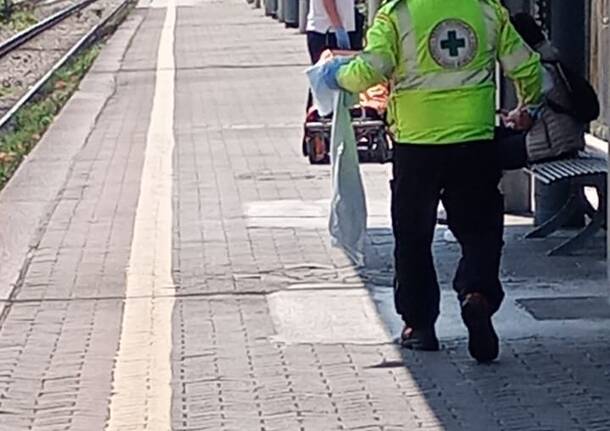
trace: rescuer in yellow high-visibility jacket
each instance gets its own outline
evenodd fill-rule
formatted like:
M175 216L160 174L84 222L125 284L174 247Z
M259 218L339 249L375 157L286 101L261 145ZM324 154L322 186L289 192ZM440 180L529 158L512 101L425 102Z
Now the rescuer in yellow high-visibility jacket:
M438 350L438 341L434 328L439 312L439 290L431 248L435 228L439 198L446 208L449 227L461 245L462 255L453 284L461 303L463 319L469 331L469 352L480 362L493 361L499 353L498 339L492 324L492 315L497 311L504 296L498 276L503 242L503 199L498 189L501 173L493 140L496 109L495 70L498 61L505 75L514 81L521 104L525 106L538 104L542 91L542 70L539 58L523 41L510 22L508 11L496 0L391 0L380 9L368 33L365 50L350 61L339 59L329 63L326 75L329 86L357 93L383 81L390 82L391 94L388 109L388 124L395 142L392 188L392 217L395 240L395 307L405 322L401 340L404 347L425 350Z

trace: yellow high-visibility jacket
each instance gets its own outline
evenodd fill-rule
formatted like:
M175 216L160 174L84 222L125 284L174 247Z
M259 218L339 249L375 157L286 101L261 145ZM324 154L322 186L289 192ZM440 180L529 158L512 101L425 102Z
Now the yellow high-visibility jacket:
M527 46L511 24L508 11L496 0L391 0L380 9L367 35L366 47L360 55L338 70L337 81L341 87L354 93L359 93L381 82L389 81L391 88L388 117L391 132L398 143L430 144L449 144L492 139L494 134L496 86L495 82L496 60L500 63L505 74L515 82L521 103L532 104L538 103L542 92L542 69L539 56Z

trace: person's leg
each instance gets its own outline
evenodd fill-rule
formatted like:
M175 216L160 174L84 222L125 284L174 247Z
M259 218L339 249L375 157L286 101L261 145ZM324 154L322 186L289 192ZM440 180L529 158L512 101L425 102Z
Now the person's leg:
M407 327L415 329L424 329L433 328L439 313L440 294L431 249L433 238L440 192L441 165L439 148L422 145L413 145L395 144L394 149L391 214L395 241L395 304L397 312L401 315Z
M454 281L454 287L462 301L468 293L482 293L490 303L494 312L498 309L503 298L503 293L499 277L500 262L503 244L503 198L498 187L501 173L494 159L494 150L492 142L466 144L453 148L453 156L448 167L446 182L442 196L443 203L447 212L448 224L462 247L462 256Z
M325 49L327 49L328 41L327 34L310 31L306 34L307 38L307 45L311 63L312 65L317 63Z
M362 50L363 48L364 39L363 30L365 18L363 14L362 14L357 10L355 10L355 31L349 33L351 48L353 50Z
M328 38L326 34L310 31L306 33L307 41L307 45L311 63L312 65L318 62L322 54L327 47L327 42ZM312 90L308 90L308 95L306 107L306 116L313 103L313 99L311 91Z
M472 355L480 361L494 360L498 353L498 341L491 322L491 317L499 308L504 296L499 277L500 264L503 244L503 198L498 188L501 175L493 142L481 142L462 145L452 148L452 156L449 163L442 197L447 213L449 227L461 245L462 255L454 280L454 286L463 308L462 315L470 333L469 347Z

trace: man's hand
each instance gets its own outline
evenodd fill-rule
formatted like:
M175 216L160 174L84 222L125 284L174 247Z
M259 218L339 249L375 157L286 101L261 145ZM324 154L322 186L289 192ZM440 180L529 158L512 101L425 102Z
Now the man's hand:
M530 129L533 125L533 120L526 108L522 107L519 107L509 112L502 112L501 117L504 125L510 128L521 131L526 131Z
M339 27L335 29L335 35L337 43L337 47L341 50L350 50L351 48L350 39L348 34L346 30L342 27Z
M330 21L333 28L343 27L343 24L337 8L337 1L344 1L342 0L322 0L324 8Z
M340 68L351 60L347 57L334 57L323 65L322 75L324 82L330 89L337 90L341 89L341 88L337 80L337 74Z

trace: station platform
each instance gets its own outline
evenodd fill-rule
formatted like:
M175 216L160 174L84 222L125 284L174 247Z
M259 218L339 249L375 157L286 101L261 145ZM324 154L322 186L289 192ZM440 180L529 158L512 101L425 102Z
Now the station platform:
M370 214L365 268L355 268L341 251L330 247L327 228L330 186L329 166L311 166L301 152L302 125L307 87L304 71L308 64L304 36L275 22L240 0L156 0L141 2L107 44L79 89L10 183L0 192L0 430L317 431L344 430L375 431L436 430L459 431L610 431L610 310L603 241L577 257L547 257L545 251L561 238L524 240L530 218L508 216L503 276L508 298L495 320L502 341L500 361L483 367L468 357L466 334L450 282L460 251L439 225L434 246L442 292L442 316L436 328L444 348L439 353L404 352L394 341L402 326L392 304L392 238L389 220L389 165L362 165Z

